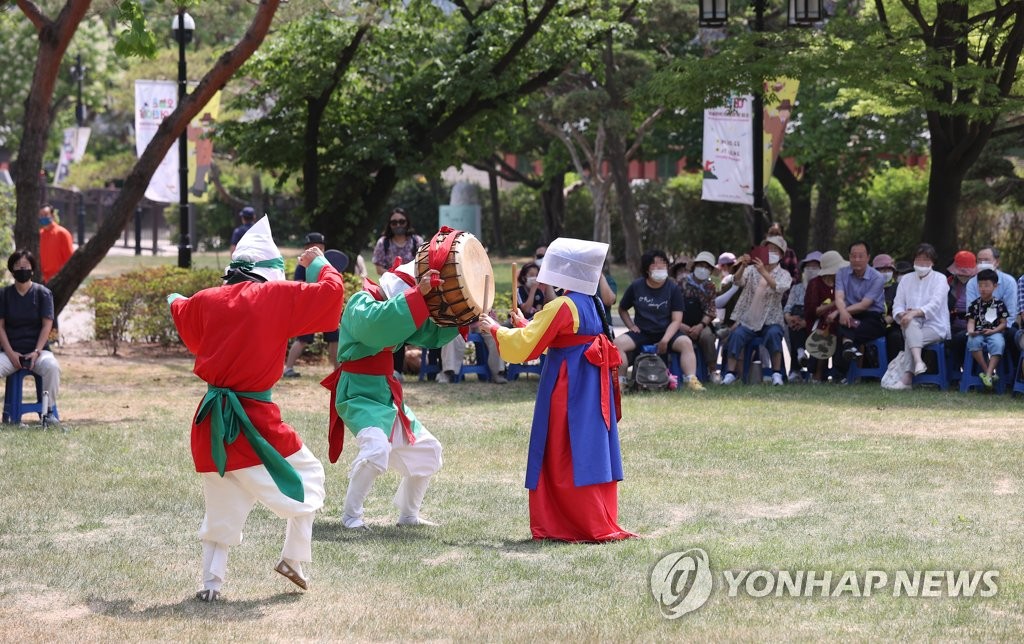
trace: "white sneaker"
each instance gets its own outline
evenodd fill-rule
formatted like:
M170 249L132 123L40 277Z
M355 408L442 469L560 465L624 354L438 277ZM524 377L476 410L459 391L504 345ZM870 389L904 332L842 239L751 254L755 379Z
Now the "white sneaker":
M722 376L716 371L712 372L710 377L712 384L718 385L722 383Z
M491 380L494 384L507 384L507 379L499 374L492 377Z
M927 368L926 364L922 361L915 363L914 371L914 375L919 375L927 372Z
M733 384L737 379L734 373L726 373L724 377L722 378L721 383L722 385L727 386Z
M440 384L447 384L451 382L450 378L446 373L442 371L437 374L435 381Z
M799 373L795 371L791 371L788 376L788 380L792 383L800 382L802 379Z
M779 371L772 374L771 380L773 386L782 386L784 383L783 375Z

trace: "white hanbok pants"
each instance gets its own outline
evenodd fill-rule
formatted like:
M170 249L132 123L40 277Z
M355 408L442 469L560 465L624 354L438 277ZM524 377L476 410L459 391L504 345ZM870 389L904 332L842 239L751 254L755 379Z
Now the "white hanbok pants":
M281 558L310 563L312 559L311 545L314 514L325 503L324 470L320 461L304 446L286 459L299 474L303 482L304 499L301 503L281 493L264 465L260 465L226 472L223 478L216 472L201 474L206 507L206 512L198 533L203 545L203 586L218 591L226 576L228 547L240 544L243 536L242 531L248 515L258 501L279 517L287 520L284 545Z

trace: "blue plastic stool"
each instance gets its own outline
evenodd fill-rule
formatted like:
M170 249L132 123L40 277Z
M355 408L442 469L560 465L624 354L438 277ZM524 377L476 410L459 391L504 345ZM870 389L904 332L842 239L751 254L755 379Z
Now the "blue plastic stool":
M976 364L970 351L965 349L965 355L959 389L961 393L965 393L973 389L982 390L985 388L979 376L978 364ZM1010 379L1011 375L1008 371L1006 357L1005 353L1001 358L997 370L999 377L994 389L1000 395L1006 391L1006 381Z
M43 407L43 388L42 377L27 369L20 369L6 378L4 407L2 419L5 424L19 424L23 415L27 413L38 413L41 421L47 412ZM33 403L23 401L23 381L28 376L34 376L37 400ZM56 404L52 406L54 417L59 420Z
M421 347L421 360L418 379L421 382L428 379L428 375L441 373L440 358L436 355L430 355L433 350L425 347Z
M488 365L489 352L482 336L478 333L469 333L467 339L467 343L472 342L475 346L475 352L476 362L472 365L462 365L460 372L456 377L455 382L461 382L468 374L476 374L481 381L488 381L492 379Z
M936 354L937 372L933 374L929 372L914 376L912 382L914 385L927 384L932 384L938 386L940 390L945 391L949 388L949 379L947 370L945 348L944 342L939 342L930 344L923 347L921 352L930 351Z
M545 354L541 354L538 363L534 364L527 363L519 364L512 363L508 364L506 369L507 379L511 381L516 381L520 374L540 374L542 370L545 358Z
M858 379L869 378L876 378L881 380L888 368L887 345L885 335L865 344L865 346L874 345L878 358L878 367L872 368L865 368L859 367L856 360L851 361L846 378L847 384L853 384Z

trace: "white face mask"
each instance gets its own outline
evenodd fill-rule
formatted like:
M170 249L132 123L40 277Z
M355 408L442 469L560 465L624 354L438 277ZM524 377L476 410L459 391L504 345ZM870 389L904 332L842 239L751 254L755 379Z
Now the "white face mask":
M710 269L702 266L694 268L693 274L696 279L700 281L704 281L709 278L711 273Z
M993 263L987 262L981 262L977 263L977 272L988 269L989 270L994 270L995 267Z
M651 280L657 282L663 282L667 279L668 273L667 269L657 269L651 271L650 276Z
M808 282L813 279L818 276L820 272L820 268L807 268L802 272Z
M891 281L894 273L891 271L880 271L881 274L887 283Z
M923 278L930 274L932 270L932 266L919 266L915 265L914 268L915 272L919 278Z
M534 286L537 282L537 277L527 277L526 280L526 287L530 287Z
M781 258L779 254L773 253L768 253L768 264L777 264Z

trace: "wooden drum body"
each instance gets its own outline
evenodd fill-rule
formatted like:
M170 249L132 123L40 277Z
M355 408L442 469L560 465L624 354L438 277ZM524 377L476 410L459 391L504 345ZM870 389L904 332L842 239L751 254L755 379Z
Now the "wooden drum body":
M481 242L471 233L444 228L418 250L416 260L416 271L419 279L432 267L440 272L441 285L431 290L425 297L432 320L440 326L465 326L475 321L491 309L494 299L494 277L490 261Z

